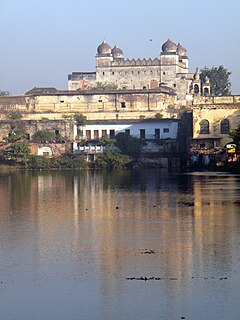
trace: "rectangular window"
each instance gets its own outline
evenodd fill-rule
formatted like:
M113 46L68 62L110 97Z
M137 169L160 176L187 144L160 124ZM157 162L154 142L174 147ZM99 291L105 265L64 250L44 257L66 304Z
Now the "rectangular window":
M160 139L160 129L155 129L155 139Z
M130 135L130 129L125 129L125 133L129 135Z
M102 137L106 137L107 135L107 130L103 129L105 130L102 130Z
M163 128L163 132L165 133L169 133L169 128Z
M115 130L110 130L110 139L113 139L115 136Z
M141 139L145 139L145 129L140 129L140 137Z
M89 140L91 139L91 130L86 130L86 139Z
M57 128L55 131L55 135L58 136L59 136L60 132Z
M99 130L94 130L94 139L99 139Z
M126 103L125 102L121 102L121 108L126 108Z

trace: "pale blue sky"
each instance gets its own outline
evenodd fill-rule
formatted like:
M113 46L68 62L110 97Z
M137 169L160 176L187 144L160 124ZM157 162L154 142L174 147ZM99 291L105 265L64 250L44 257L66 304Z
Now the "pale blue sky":
M222 64L232 72L231 80L233 94L240 94L240 0L203 0L199 1L187 0L173 0L169 1L155 0L124 0L120 1L100 0L0 0L0 30L1 34L0 89L9 91L13 94L21 94L36 86L51 86L61 89L67 89L67 75L74 71L95 71L95 60L96 48L104 39L113 47L116 43L124 52L125 58L154 58L159 56L162 44L169 38L176 42L180 42L187 48L191 72L197 68L217 66Z

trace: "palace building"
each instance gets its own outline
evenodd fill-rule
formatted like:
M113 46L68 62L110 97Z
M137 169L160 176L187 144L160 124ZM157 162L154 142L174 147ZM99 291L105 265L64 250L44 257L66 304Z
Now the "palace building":
M210 92L210 87L208 79L202 84L199 77L199 72L197 69L196 73L189 73L187 50L179 43L177 44L169 39L162 45L162 50L159 57L146 59L125 59L122 49L117 46L111 47L107 42L103 41L97 48L96 61L96 72L74 72L68 75L68 90L88 90L97 86L97 84L108 84L111 88L123 90L155 89L159 87L167 87L173 89L176 93L177 99L185 104L187 100L191 100L194 94L202 93L207 96Z

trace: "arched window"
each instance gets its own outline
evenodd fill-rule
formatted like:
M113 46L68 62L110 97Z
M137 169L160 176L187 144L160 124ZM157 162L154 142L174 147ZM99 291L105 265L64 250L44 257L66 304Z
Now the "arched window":
M194 86L194 92L195 94L199 93L199 86L200 85L196 84Z
M209 88L205 87L204 90L204 96L208 96L209 94Z
M221 122L220 126L220 130L221 134L228 134L229 132L230 127L229 124L229 120L227 119L223 119Z
M200 134L209 134L209 121L205 119L201 121L200 124Z

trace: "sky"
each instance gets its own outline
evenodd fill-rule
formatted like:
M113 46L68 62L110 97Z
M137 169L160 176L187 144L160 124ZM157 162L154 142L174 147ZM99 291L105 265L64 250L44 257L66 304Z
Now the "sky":
M240 0L203 0L199 1L187 0L123 0L119 1L107 0L0 0L0 31L1 35L0 48L0 90L8 90L13 95L23 94L34 87L55 87L59 89L67 89L67 75L73 72L88 71L95 71L95 56L98 45L105 39L112 47L116 44L123 50L125 58L152 58L159 57L162 44L169 38L177 43L181 42L188 51L189 63L189 71L194 72L197 67L202 68L222 65L231 72L232 94L240 94Z

